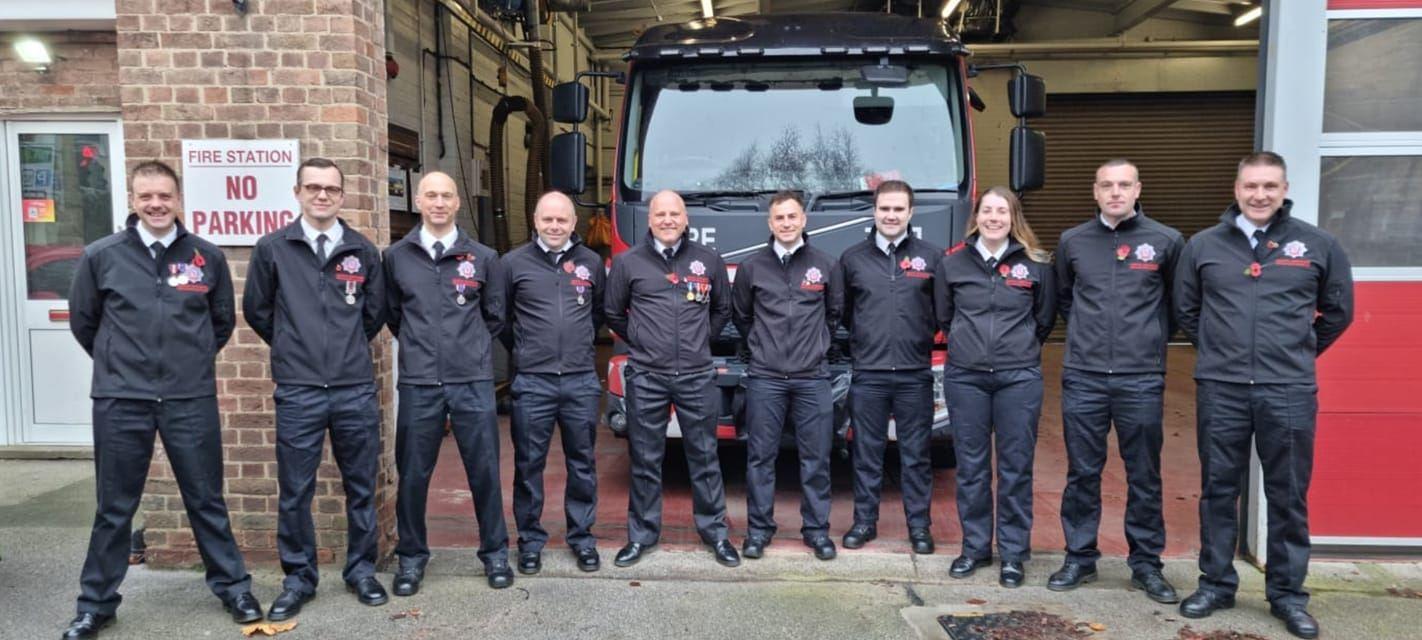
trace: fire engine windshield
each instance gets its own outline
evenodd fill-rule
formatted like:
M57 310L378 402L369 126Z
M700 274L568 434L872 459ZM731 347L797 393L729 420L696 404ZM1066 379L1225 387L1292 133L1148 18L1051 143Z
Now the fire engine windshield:
M622 185L636 197L664 189L707 192L771 191L786 188L828 193L869 189L885 178L906 180L916 189L956 190L964 179L964 157L960 90L954 73L944 64L894 61L907 66L907 82L888 85L866 81L860 68L873 62L860 59L821 59L799 62L715 63L639 68L632 81L627 125L622 144Z

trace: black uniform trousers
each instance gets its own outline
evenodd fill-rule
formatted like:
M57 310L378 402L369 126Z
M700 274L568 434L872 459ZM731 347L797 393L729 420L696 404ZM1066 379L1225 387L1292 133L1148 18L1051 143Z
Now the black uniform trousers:
M326 434L329 429L333 456L341 474L346 501L347 533L347 555L342 577L348 584L374 575L377 558L377 529L374 496L380 450L380 419L374 383L327 387L280 384L275 389L278 479L279 483L278 550L284 574L283 588L313 594L318 584L316 539L311 508Z
M1068 561L1092 566L1101 555L1096 542L1101 514L1101 475L1107 459L1108 434L1114 423L1127 478L1127 499L1124 524L1129 550L1128 564L1135 573L1163 567L1160 559L1166 540L1162 508L1160 457L1163 441L1162 424L1164 375L1159 373L1111 374L1065 368L1062 377L1062 421L1069 468L1060 510Z
M689 470L693 499L693 514L695 526L703 542L712 543L728 538L723 478L718 456L716 431L720 404L719 392L714 383L716 372L711 369L695 373L667 374L635 370L630 364L624 368L625 399L629 418L628 435L632 480L629 493L628 522L628 541L650 546L659 540L662 522L662 472L670 410L674 405Z
M427 543L426 512L429 486L448 424L458 448L472 497L480 538L477 554L486 570L494 563L507 561L508 535L504 516L499 464L500 456L494 384L491 380L466 383L431 385L399 384L396 443L396 462L399 479L397 490L397 530L399 538L396 549L400 568L424 568L430 555Z
M901 471L901 487L907 523L910 528L927 528L931 525L930 508L932 481L930 441L933 416L933 375L931 369L905 371L853 371L849 398L851 417L855 524L874 525L878 521L885 453L890 417L894 420Z
M117 591L126 574L131 546L131 523L140 503L153 452L155 433L162 438L206 572L206 584L223 602L250 590L250 578L234 538L222 492L224 477L220 426L216 397L158 401L111 398L93 399L94 455L97 505L87 553L81 575L81 592L76 609L80 613L114 614L123 597Z
M997 548L1002 561L1027 561L1030 556L1030 536L1032 524L1032 475L1038 423L1042 404L1043 382L1039 367L1009 369L990 372L971 370L950 365L945 365L945 393L950 411L956 457L956 502L963 535L962 555L981 560L991 557L994 523L992 463L995 450L997 461L997 490L996 513Z
M565 539L572 549L590 549L596 547L592 531L597 509L597 481L595 459L595 443L602 386L595 372L560 374L517 373L511 385L512 406L511 427L515 459L513 507L518 533L518 544L520 552L539 552L546 544L549 536L541 522L544 504L544 471L555 425L559 428L567 475L564 489Z
M796 379L757 377L746 378L747 492L748 529L751 536L773 537L777 528L774 516L774 499L776 479L776 461L780 448L781 437L787 417L793 427L798 451L801 498L802 537L807 541L827 534L831 504L830 471L830 456L833 440L833 407L829 378L804 378Z
M1238 499L1247 477L1251 438L1261 461L1267 510L1266 596L1272 603L1283 606L1306 606L1309 594L1303 587L1311 554L1306 501L1312 470L1317 404L1317 384L1247 384L1197 380L1197 432L1202 484L1200 503L1201 539L1199 588L1232 595L1238 588L1238 577L1232 563L1238 543Z

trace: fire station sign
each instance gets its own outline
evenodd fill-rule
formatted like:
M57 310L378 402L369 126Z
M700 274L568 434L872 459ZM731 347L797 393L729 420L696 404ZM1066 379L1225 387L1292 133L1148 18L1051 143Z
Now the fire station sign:
M295 220L299 211L294 189L299 158L298 140L182 140L182 177L186 215L185 222L190 232L222 246L252 246L262 236Z

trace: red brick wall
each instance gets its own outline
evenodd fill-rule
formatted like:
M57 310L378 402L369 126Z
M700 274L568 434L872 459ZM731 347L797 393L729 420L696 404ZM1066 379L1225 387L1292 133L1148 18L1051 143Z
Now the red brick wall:
M117 62L128 163L160 157L179 166L181 139L224 138L249 139L287 138L300 140L302 157L325 156L337 162L346 176L345 219L379 245L388 244L386 100L382 0L251 0L246 17L236 16L231 0L117 0ZM272 390L267 347L239 318L239 330L218 359L219 401L222 415L227 499L236 536L250 563L275 562L277 491ZM160 565L194 564L200 562L167 460L160 452L155 458L143 503L150 562ZM382 333L373 346L381 397L383 450L376 498L383 554L393 549L395 487L394 483L390 340ZM343 556L346 523L343 490L328 448L318 476L314 513L321 561ZM227 250L240 299L250 249Z
M0 115L20 113L46 113L115 112L119 109L118 70L114 33L101 32L59 32L39 34L50 49L52 58L56 59L49 72L40 74L30 65L19 60L14 51L13 44L19 34L0 33Z

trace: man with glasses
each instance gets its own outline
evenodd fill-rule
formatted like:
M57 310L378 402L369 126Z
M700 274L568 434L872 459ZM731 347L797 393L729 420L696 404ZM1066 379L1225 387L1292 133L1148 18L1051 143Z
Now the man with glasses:
M267 614L274 622L291 618L315 595L318 579L316 540L311 509L326 431L330 429L332 449L345 489L348 538L344 580L362 604L384 605L389 597L374 576L378 540L374 496L380 450L380 416L369 343L384 325L385 291L379 251L371 242L337 217L344 199L342 171L327 158L309 158L299 166L295 191L302 212L298 220L261 238L252 252L243 298L244 319L271 348L271 371L275 384L277 455L279 491L278 550L285 577L283 589Z

